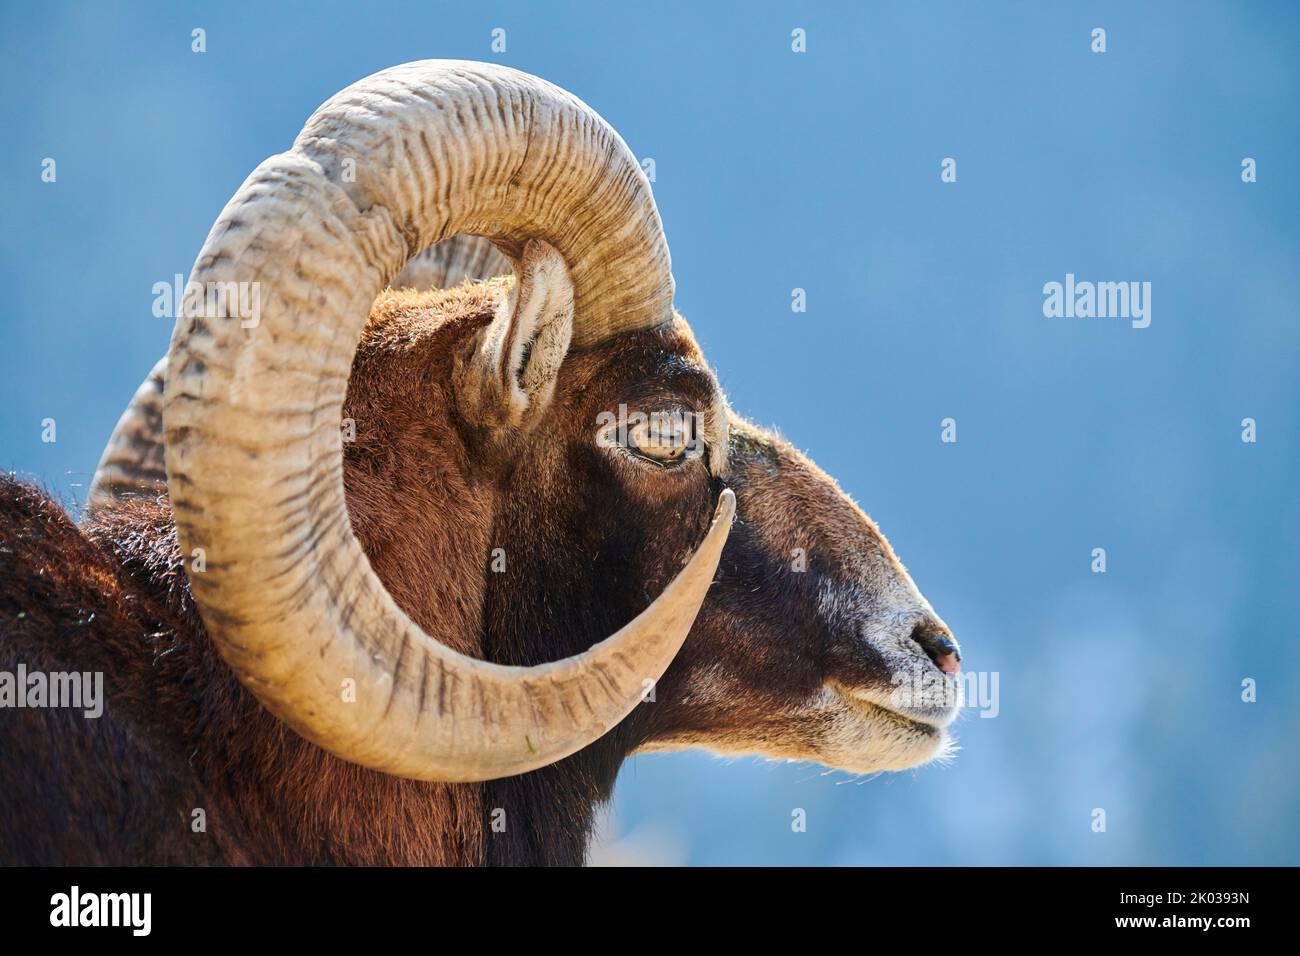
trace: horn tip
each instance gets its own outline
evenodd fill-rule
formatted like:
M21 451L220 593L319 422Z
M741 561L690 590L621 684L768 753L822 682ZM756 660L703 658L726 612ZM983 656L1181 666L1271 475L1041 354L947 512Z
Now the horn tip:
M721 493L715 510L714 523L722 523L731 524L734 518L736 507L736 499L733 489L725 488Z

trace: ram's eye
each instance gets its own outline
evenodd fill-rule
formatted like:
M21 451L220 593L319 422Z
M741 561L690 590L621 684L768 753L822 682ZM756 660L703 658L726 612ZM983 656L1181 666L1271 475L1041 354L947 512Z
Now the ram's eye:
M691 422L682 416L666 416L631 425L627 429L627 446L629 450L645 458L664 464L674 464L685 459L693 445Z

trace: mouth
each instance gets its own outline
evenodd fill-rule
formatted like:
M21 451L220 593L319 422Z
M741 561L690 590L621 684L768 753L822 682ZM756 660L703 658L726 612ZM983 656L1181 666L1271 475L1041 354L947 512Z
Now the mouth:
M909 725L924 733L940 731L954 720L963 703L963 687L960 678L960 652L953 640L944 633L912 633L910 642L891 648L876 647L876 652L888 675L888 681L879 678L863 682L860 672L853 681L832 678L827 684L835 693L858 708L870 708L876 717Z
M960 706L960 699L954 700L953 696L960 697L960 685L950 692L948 681L943 681L937 691L926 690L921 694L915 694L905 685L888 688L850 686L831 680L828 686L841 698L865 716L887 720L904 728L928 735L940 733L954 720Z
M954 720L963 703L960 649L946 629L925 622L913 629L907 640L893 646L876 644L874 649L889 676L888 683L878 679L867 682L834 680L828 682L837 694L853 703L874 708L877 713L930 731L941 730Z

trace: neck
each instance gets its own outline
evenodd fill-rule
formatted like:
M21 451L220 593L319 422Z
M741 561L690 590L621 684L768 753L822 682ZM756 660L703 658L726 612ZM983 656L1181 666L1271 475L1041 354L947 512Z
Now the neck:
M103 513L90 535L116 556L125 574L161 604L170 606L195 633L178 642L179 652L157 660L144 652L129 678L145 690L158 681L170 685L142 695L142 714L116 713L115 719L159 720L158 709L177 699L175 687L188 687L186 706L167 718L180 725L181 765L190 767L204 801L210 837L224 862L258 864L431 865L579 865L584 861L598 805L610 796L621 760L632 749L618 730L573 757L534 773L481 784L442 784L400 779L341 761L288 730L243 688L208 640L190 597L174 535L165 532L170 519L165 503L141 502ZM137 533L146 524L157 533Z
M485 835L485 862L494 865L578 866L584 864L599 806L608 800L625 753L617 741L608 741L617 731L568 759L525 775L484 783L481 797L488 826Z

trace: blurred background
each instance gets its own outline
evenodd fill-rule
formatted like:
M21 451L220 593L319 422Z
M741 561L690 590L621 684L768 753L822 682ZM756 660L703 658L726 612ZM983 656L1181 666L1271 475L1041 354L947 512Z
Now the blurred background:
M0 99L3 103L0 362L0 466L46 483L75 511L118 414L167 344L172 320L152 317L153 284L187 272L219 209L260 159L284 149L319 102L364 75L406 60L440 57L492 60L543 76L590 102L655 169L655 194L672 248L679 309L691 320L736 409L803 447L876 517L926 595L964 643L966 668L999 677L996 717L968 707L957 728L961 751L950 765L863 780L817 767L687 753L634 758L625 767L593 861L720 864L1300 864L1300 558L1300 388L1300 8L1291 3L891 4L316 3L6 4L0 12ZM1066 277L1152 283L1150 328L1120 320L1045 318L1043 285ZM956 159L957 182L940 182L941 161ZM940 441L942 419L956 420L957 443ZM1256 160L1258 182L1241 181L1244 158ZM42 442L43 419L57 420L57 442ZM792 289L806 290L807 312L792 312ZM1241 441L1245 417L1257 420L1257 442ZM1095 27L1106 29L1106 53L1091 52ZM43 159L56 160L57 182L42 182ZM1094 548L1106 549L1106 573L1092 572ZM806 30L806 53L792 52L793 29ZM1257 702L1242 702L1244 679L1257 681ZM194 28L206 31L206 53L191 51ZM505 52L492 51L493 29L505 29Z

